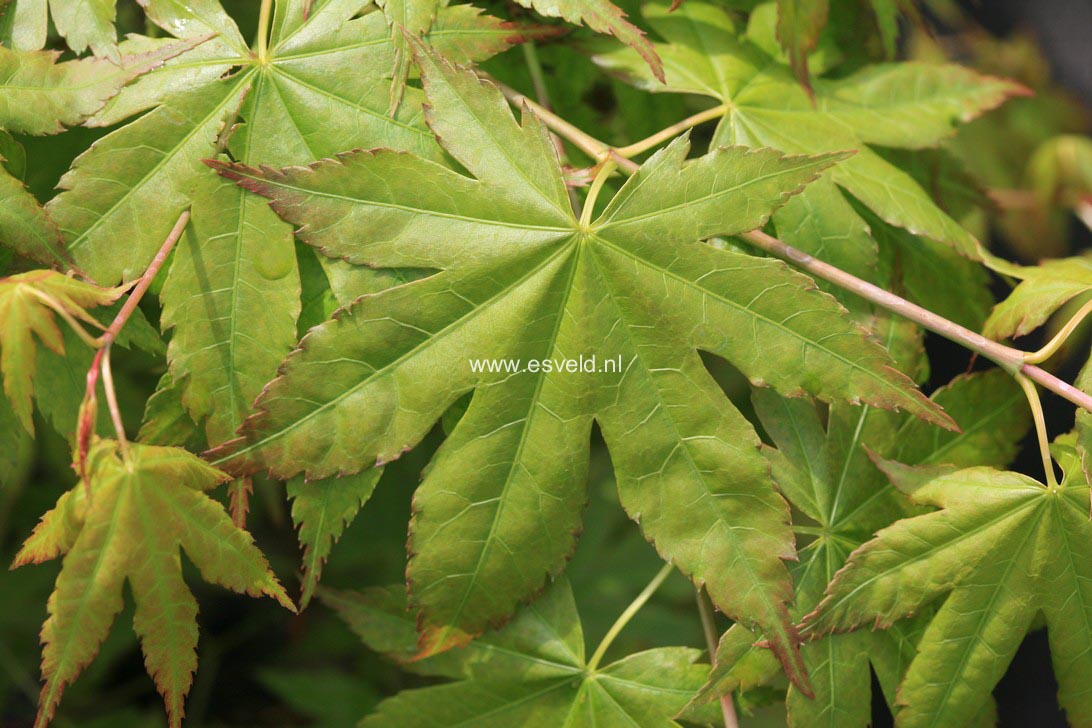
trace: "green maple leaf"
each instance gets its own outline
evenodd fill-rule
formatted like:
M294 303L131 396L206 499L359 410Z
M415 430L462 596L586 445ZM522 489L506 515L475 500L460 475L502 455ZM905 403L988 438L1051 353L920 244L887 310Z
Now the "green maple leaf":
M780 490L805 517L796 520L816 523L801 532L815 537L799 551L801 561L793 567L796 596L793 613L798 619L816 607L833 575L875 530L899 518L919 512L887 480L868 457L869 451L915 464L1004 465L1014 457L1029 421L1024 394L1007 373L996 369L986 373L960 376L932 396L961 427L961 433L946 432L900 414L832 404L825 427L815 406L805 399L788 400L764 389L754 393L756 412L777 448L765 450ZM801 650L815 693L811 700L791 686L787 699L791 726L829 725L866 727L871 721L870 662L890 703L894 707L896 689L912 656L919 631L903 625L885 632L832 635L805 645ZM768 651L753 646L758 637L737 625L726 633L718 649L717 664L700 699L769 682L777 673L777 664ZM920 342L911 325L886 321L880 327L907 372L920 378L926 374Z
M846 630L868 623L881 628L947 595L920 640L917 654L899 688L899 726L961 725L980 710L1040 611L1045 616L1061 704L1073 725L1087 725L1092 712L1088 688L1092 675L1092 591L1088 481L1078 461L1071 436L1063 436L1051 449L1066 474L1060 485L1045 486L1024 475L985 467L915 469L893 463L884 465L893 483L916 503L940 509L893 524L855 553L829 586L827 596L806 622L810 635Z
M0 17L0 36L5 43L18 50L41 50L47 41L48 22L50 17L58 33L64 37L69 48L78 55L90 47L96 56L105 56L114 62L118 58L116 30L114 26L116 11L116 0L49 0L48 6L46 0L12 0L2 10Z
M833 170L829 178L812 185L773 218L781 238L818 256L829 248L831 263L867 275L868 259L876 256L865 224L842 193L852 195L887 223L946 244L970 257L978 257L978 243L940 208L912 177L891 163L870 146L918 149L934 146L955 131L957 123L968 121L1022 90L1014 83L980 75L962 67L911 63L872 65L840 79L814 79L814 100L777 61L749 42L722 8L698 2L688 2L672 14L660 4L644 5L644 16L665 42L654 45L665 66L666 86L651 78L644 66L627 49L599 52L594 61L648 91L699 94L717 99L729 108L714 135L713 143L770 146L789 153L817 153L854 148L858 153Z
M722 394L697 355L699 348L727 358L751 377L790 395L806 389L825 399L846 399L905 409L934 422L949 422L886 362L886 355L805 279L775 261L714 249L699 240L756 228L782 202L838 157L785 157L771 150L721 149L687 162L688 142L681 138L643 165L599 215L578 220L571 207L555 151L539 119L528 113L518 125L496 87L424 50L418 60L430 101L428 121L449 153L476 177L468 178L415 155L368 150L285 171L213 162L224 174L270 198L277 214L298 227L303 240L328 255L371 266L442 269L441 273L362 298L310 333L260 398L241 438L218 449L219 460L241 474L263 468L284 479L303 472L311 479L354 473L391 460L418 443L451 404L473 390L473 400L431 464L415 497L408 575L412 605L420 611L425 654L463 643L509 614L563 566L579 531L592 422L597 420L612 454L623 505L663 554L708 589L723 611L765 629L797 680L805 681L793 657L794 634L784 604L790 593L783 559L793 555L784 505L771 487L753 429ZM581 358L617 362L613 373L474 371L472 360Z
M182 449L135 444L123 455L115 441L96 440L87 458L87 479L60 497L54 509L47 513L16 556L13 567L65 556L49 605L49 616L42 629L44 686L40 700L39 725L49 723L64 690L95 656L123 602L123 583L129 582L135 604L134 625L144 651L145 665L164 698L172 726L181 725L184 699L196 668L197 604L182 578L180 549L184 550L206 580L252 596L269 595L294 612L294 608L249 534L235 526L221 505L204 493L231 478Z
M0 370L3 374L4 390L18 419L27 432L33 433L32 406L37 348L36 339L58 355L66 353L64 337L54 315L61 312L72 318L96 326L100 325L85 309L110 304L122 294L122 289L104 289L54 271L38 270L0 279Z
M88 123L111 126L140 112L148 112L96 142L61 180L62 191L46 207L76 262L94 279L101 282L135 278L144 270L181 211L191 208L192 220L177 248L162 292L163 326L173 330L168 356L172 378L182 386L182 401L190 416L204 426L213 445L231 437L254 398L296 341L296 322L300 309L300 282L291 228L276 218L261 201L224 182L199 161L218 153L229 135L228 152L249 163L300 164L353 147L391 146L439 159L442 153L420 121L422 93L411 88L397 116L387 117L389 79L383 77L392 60L389 31L380 13L354 17L368 4L363 0L329 0L314 3L307 14L301 2L277 2L265 58L248 46L232 19L212 0L187 4L149 0L144 3L150 21L194 47L123 90ZM482 59L505 48L526 29L497 21L466 5L443 9L432 29L430 41L462 58ZM132 36L119 46L123 52L148 52L180 41Z
M582 627L568 583L559 579L540 599L522 608L509 625L450 652L403 666L413 671L457 680L430 687L404 691L382 702L361 724L362 728L434 726L535 727L617 725L663 728L680 725L673 720L701 685L710 666L700 663L701 650L682 647L659 648L636 653L604 666L590 666L586 658ZM322 591L321 599L336 610L369 647L403 662L412 655L415 641L414 626L406 611L403 587L352 592Z

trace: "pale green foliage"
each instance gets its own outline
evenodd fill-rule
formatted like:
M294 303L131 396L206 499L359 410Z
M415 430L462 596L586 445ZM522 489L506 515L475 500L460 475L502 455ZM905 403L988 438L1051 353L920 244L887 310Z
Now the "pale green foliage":
M999 339L1025 335L1043 325L1051 315L1069 301L1092 291L1092 259L1086 256L1049 260L1037 266L1019 268L1014 271L1021 280L1008 297L996 306L986 323L984 333L988 336Z
M375 712L361 723L362 728L448 726L552 728L556 726L622 725L655 728L680 725L674 720L703 681L709 666L701 664L699 650L680 647L658 648L630 655L608 665L590 667L586 661L583 631L568 583L561 579L531 605L522 608L512 622L500 630L486 634L469 645L407 666L415 671L457 680L432 687L405 691L381 704ZM415 639L413 623L406 619L405 602L396 589L374 589L363 592L323 592L321 599L336 610L369 647L400 661L411 655Z
M790 157L729 147L688 163L683 139L648 160L591 223L578 222L569 202L555 154L535 116L517 125L496 91L431 53L421 57L431 125L447 150L477 177L469 179L418 157L378 150L284 171L222 165L222 172L270 198L277 213L297 226L303 240L328 255L371 266L443 268L440 274L361 299L329 323L312 330L260 398L242 439L218 450L221 461L240 473L264 468L279 476L329 477L389 461L417 443L454 400L473 389L475 398L429 469L416 498L410 545L411 604L421 609L425 653L463 643L532 595L565 562L578 528L591 422L597 419L612 453L623 505L667 558L708 587L717 605L734 617L766 628L778 653L791 666L796 642L783 605L789 594L782 559L792 555L784 507L770 486L752 429L718 391L694 348L716 353L788 395L806 389L825 399L861 399L882 407L902 407L941 424L946 422L843 316L840 309L778 263L710 248L700 239L749 230L832 161L831 157ZM514 376L472 370L471 360L581 357L616 363L614 373L525 372ZM701 509L673 507L673 502L702 503ZM654 302L644 292L664 289Z
M272 0L244 5L192 0L0 0L0 282L0 479L6 506L49 451L76 452L81 477L28 537L15 565L64 556L44 628L39 726L50 721L63 691L96 656L130 588L144 661L177 727L196 667L197 603L182 579L183 552L206 580L295 608L243 526L292 521L302 550L301 607L319 595L373 648L413 673L447 680L388 697L362 725L668 726L721 721L717 698L736 691L751 705L783 688L791 726L867 726L873 672L899 725L989 725L996 716L990 693L1038 613L1046 616L1062 702L1074 725L1092 725L1087 481L1092 414L1054 446L1066 477L1056 488L1004 471L1029 423L1023 393L1002 369L959 376L927 398L916 387L929 379L920 328L875 314L892 300L858 282L838 289L755 253L757 229L976 331L998 339L1027 334L1092 292L1084 256L1019 267L981 249L989 198L958 161L989 147L949 142L956 130L1024 88L956 65L871 62L894 54L900 12L919 20L902 0L742 0L648 4L634 18L607 0L522 0L503 17L440 0ZM611 662L589 657L565 570L582 528L599 528L592 545L612 544L624 518L732 621L710 667L693 646L651 649ZM386 474L410 515L405 586L340 593L317 586L326 560ZM991 187L1031 186L1028 218L1047 210L1052 250L1070 211L1088 212L1088 140L1072 136L1038 140L1023 183L990 176ZM259 678L303 713L331 723L315 696L346 689L348 673L283 670ZM551 41L492 63L488 70L550 109L513 114L500 88L472 66L525 41ZM121 310L122 283L144 277L140 305L165 333L166 346L138 308L120 316L117 342L91 341ZM170 228L187 212L189 222L158 276L144 275ZM984 262L1021 282L996 308ZM680 118L714 104L694 155ZM141 378L118 345L150 353L155 379ZM627 574L600 574L604 602L630 588ZM425 455L384 467L418 445L432 454L423 472L404 473ZM66 438L32 440L36 412ZM341 705L335 724L379 694L368 690ZM58 149L68 170L38 165L40 149ZM347 535L374 561L375 532ZM633 153L639 165L614 157L593 136ZM103 388L111 349L120 387ZM606 610L587 610L588 632L598 631ZM145 408L136 443L122 432ZM90 126L59 141L25 139ZM210 491L229 480L226 511ZM633 528L623 540L653 554ZM807 269L806 254L776 253ZM1088 364L1075 384L1092 387Z
M807 622L809 632L819 635L868 623L884 626L915 612L946 593L950 593L923 634L900 691L900 726L961 725L981 709L1040 610L1046 618L1060 700L1072 725L1087 725L1092 712L1087 687L1092 675L1092 602L1090 564L1089 486L1069 437L1062 437L1052 448L1066 474L1059 487L1047 487L1024 475L981 467L962 469L951 467L911 469L891 462L885 466L894 484L916 503L941 509L899 522L880 531L876 539L854 554L828 587L828 595Z
M907 499L890 485L868 457L877 453L917 464L1004 465L1012 458L1029 422L1022 393L1004 372L996 371L959 377L932 397L960 424L961 433L941 431L912 418L881 411L837 405L830 407L825 428L813 404L805 400L789 400L766 391L755 393L757 415L777 447L764 450L781 491L801 513L795 521L815 522L821 533L799 551L800 563L792 570L796 585L794 615L797 620L817 606L830 579L873 530L917 512ZM866 726L871 722L870 662L893 709L896 691L914 651L921 625L900 625L883 632L832 635L805 645L801 652L816 694L812 700L790 687L787 705L792 726ZM732 689L746 689L771 680L780 671L766 653L751 646L757 639L737 625L726 633L718 649L717 664L702 695L704 700ZM919 377L924 373L924 358L914 332L905 324L880 321L880 333L898 355L904 370Z
M270 595L290 610L294 608L249 535L233 524L221 505L204 494L229 477L182 449L133 444L124 454L115 441L101 440L93 445L86 459L86 479L60 497L55 508L46 514L16 557L14 567L65 556L49 605L50 615L42 629L43 653L42 672L46 682L40 701L39 725L51 719L63 691L95 656L122 604L122 586L128 581L135 601L134 627L141 640L147 668L164 698L172 727L182 724L183 703L196 668L197 604L181 576L180 548L208 580L253 596Z
M213 1L191 6L170 2L148 2L149 18L192 48L127 88L93 122L109 124L149 108L148 113L97 142L60 182L64 191L50 202L47 210L59 226L69 251L89 275L100 282L134 278L142 271L179 213L189 207L193 219L178 249L163 291L163 325L173 331L168 357L187 413L204 426L210 444L230 438L253 400L295 342L301 288L290 227L278 220L261 200L225 184L199 162L224 148L223 136L238 120L245 122L231 135L229 149L237 158L250 163L299 164L352 147L392 146L437 158L440 150L420 122L421 93L413 90L392 119L384 116L388 98L382 71L391 64L390 32L379 13L353 18L366 2L339 0L314 4L305 18L300 3L278 2L269 43L269 63L261 64L243 40L233 21ZM523 28L504 26L466 5L443 10L435 23L436 44L457 57L480 59L505 48ZM175 48L179 43L134 36L121 44L122 52ZM336 71L345 67L371 69L369 73L343 74ZM158 214L142 214L151 205Z
M855 149L858 153L834 169L828 180L811 186L798 200L816 211L813 230L785 239L810 251L825 240L844 248L847 236L856 246L871 247L866 228L835 186L858 199L888 223L948 244L966 255L977 255L977 242L934 203L927 193L908 175L866 145L918 149L931 146L953 133L956 123L968 121L1021 89L1010 82L981 76L961 67L918 64L887 64L871 66L838 80L814 79L814 98L784 69L740 34L730 16L719 6L690 1L671 14L662 4L645 5L644 16L666 42L654 44L665 65L666 86L656 82L629 49L598 52L596 62L650 91L708 95L730 105L714 136L714 143L774 147L793 154Z
M123 292L119 289L103 289L54 271L40 270L0 279L0 371L3 375L4 391L23 427L32 434L34 430L31 416L38 340L57 355L65 354L64 336L55 316L62 312L85 324L99 325L85 309L112 303Z

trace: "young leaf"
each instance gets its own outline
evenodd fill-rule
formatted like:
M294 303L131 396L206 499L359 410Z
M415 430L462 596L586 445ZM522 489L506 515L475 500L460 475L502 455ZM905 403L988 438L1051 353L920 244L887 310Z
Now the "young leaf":
M458 726L551 728L555 726L620 725L661 728L680 725L673 720L700 685L709 667L698 662L701 651L682 647L659 648L637 653L602 667L588 668L581 624L568 583L560 579L536 602L522 608L510 624L449 653L418 663L426 674L438 674L458 680L431 687L404 691L385 701L360 724L365 728L388 726ZM370 647L401 661L413 647L414 628L397 596L400 589L361 592L323 592L321 598L341 615Z
M789 153L817 153L854 148L858 153L833 170L829 179L812 186L803 196L821 193L826 185L836 185L871 208L885 222L950 245L969 257L978 258L978 242L942 211L912 178L867 146L919 149L932 146L953 133L957 126L1002 103L1008 97L1025 91L1015 83L980 75L962 67L906 63L869 66L842 79L814 79L814 100L800 87L790 72L745 39L723 9L692 0L670 15L662 4L646 4L643 15L666 42L654 45L665 63L666 86L651 78L644 66L626 49L597 53L594 61L649 91L710 95L729 107L714 136L713 144L767 145ZM823 216L854 217L845 200L837 205L817 203L812 206ZM823 223L834 230L846 225Z
M0 41L3 45L18 51L31 51L44 49L48 33L48 9L47 0L9 0L0 3Z
M124 289L103 289L54 271L38 270L0 279L0 370L3 374L4 390L19 420L28 433L33 434L32 403L37 346L35 338L60 356L65 350L63 335L54 314L61 313L95 327L99 323L87 312L87 308L110 304L120 296Z
M1014 273L1022 280L1007 298L996 306L985 324L984 335L996 339L1025 335L1043 325L1051 315L1069 301L1092 290L1092 260L1086 256L1043 261L1040 265L1017 268Z
M556 154L537 116L516 124L497 89L427 50L418 57L429 99L429 123L450 154L476 176L471 179L412 155L375 150L281 171L215 163L224 174L271 199L274 209L316 249L361 265L444 269L436 275L361 299L307 336L264 392L240 439L216 451L238 473L265 468L282 478L305 471L310 479L354 472L394 459L421 439L452 402L474 390L470 406L433 461L415 498L408 574L412 604L420 610L425 655L462 643L507 615L563 566L579 528L591 424L597 419L612 454L623 504L663 555L708 588L718 605L732 616L764 627L785 663L793 666L794 636L784 605L790 591L782 560L793 554L783 503L771 489L754 432L706 372L696 349L712 351L788 395L806 389L825 399L859 399L883 407L901 407L942 425L948 420L885 363L885 353L844 318L842 310L778 262L715 249L699 240L749 230L837 157L784 157L770 150L722 149L687 163L688 142L679 140L644 164L593 222L578 221L570 206ZM588 374L545 367L513 374L489 369L486 360L556 360L566 357L609 363Z
M105 56L112 60L116 61L118 55L116 45L117 35L114 25L116 14L116 0L50 0L50 11L54 24L70 49L78 55L89 47L96 56Z
M979 710L1006 669L1038 611L1045 616L1061 704L1076 725L1092 712L1087 685L1092 676L1092 603L1089 543L1092 534L1088 516L1089 487L1074 450L1072 436L1064 436L1051 449L1066 473L1061 485L1047 487L1026 476L985 467L915 469L889 462L884 467L893 483L916 502L940 509L894 524L856 552L831 583L826 598L805 622L814 636L853 628L867 622L883 627L948 593L926 630L899 693L901 726L962 725Z
M391 87L388 114L393 115L397 110L405 91L412 55L406 33L418 38L427 33L436 19L441 4L439 0L377 0L377 4L381 7L389 25L392 29L393 62Z
M37 725L44 726L51 720L63 691L95 656L122 604L123 583L129 582L135 603L134 627L141 641L147 669L164 698L172 727L182 725L183 703L196 668L197 604L181 577L180 548L184 550L206 580L252 596L269 595L294 612L292 604L248 533L236 528L222 506L204 493L230 478L182 449L133 444L122 454L116 441L96 440L87 456L87 479L60 497L55 508L47 513L16 556L13 567L64 557L62 568L49 601L49 616L42 629L44 683Z
M826 427L821 423L817 409L805 399L789 400L765 390L755 392L756 413L778 448L765 450L782 493L803 513L816 522L822 533L800 550L800 563L792 568L796 589L794 616L800 617L817 606L829 581L853 551L877 528L913 511L907 500L889 485L867 456L870 451L896 456L911 463L1005 464L1012 458L1029 422L1022 392L1004 371L960 376L933 396L961 426L961 433L944 432L908 417L838 404L831 406ZM801 652L816 694L810 700L792 686L787 697L790 725L867 726L871 720L870 662L891 702L913 652L917 630L901 628L884 632L831 635L805 645ZM737 626L726 633L718 649L716 665L698 700L768 682L777 672L770 659L751 646L758 637ZM894 343L906 372L921 371L913 333L907 336L907 324L884 323L885 339L905 337L907 344Z

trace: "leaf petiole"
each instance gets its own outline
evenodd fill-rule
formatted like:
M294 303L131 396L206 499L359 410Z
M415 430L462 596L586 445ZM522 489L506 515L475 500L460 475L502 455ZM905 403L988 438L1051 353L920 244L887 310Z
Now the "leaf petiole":
M606 159L598 170L590 188L581 213L579 224L582 228L586 228L590 225L596 201L606 181L617 166L616 162L612 159Z
M1047 485L1052 488L1057 488L1058 485L1049 448L1049 438L1047 433L1042 405L1035 385L1029 378L1019 372L1013 376L1025 393L1032 412L1034 422Z
M128 453L128 441L124 432L124 427L117 401L110 365L111 346L146 292L181 236L191 216L188 209L181 213L161 247L108 328L92 345L99 349L87 374L84 398L80 408L80 416L77 426L77 442L76 465L82 470L84 458L90 445L95 417L96 386L101 372L108 405L122 455Z
M86 344L95 350L102 346L100 338L92 337L78 320L67 311L65 307L48 294L34 287L27 287L28 291L61 317ZM99 323L95 322L98 327L103 328Z
M1026 363L1037 364L1045 361L1052 357L1065 343L1075 330L1092 311L1092 299L1084 304L1062 328L1046 345L1034 352L1026 354L1024 358Z
M703 588L695 587L695 595L704 636L706 642L711 666L715 668L718 642L717 630L713 608L710 599ZM725 728L738 728L739 724L731 691L720 696L720 701Z
M685 131L707 121L719 119L725 115L729 108L725 103L695 114L672 125L644 139L629 145L614 149L617 154L628 158L649 150L666 142Z
M587 665L587 672L594 672L601 662L607 650L619 634L662 584L674 568L673 564L666 563L636 598L628 605L608 631L597 647Z
M265 64L268 60L268 37L272 4L272 0L262 0L259 13L257 44L257 56L260 63Z

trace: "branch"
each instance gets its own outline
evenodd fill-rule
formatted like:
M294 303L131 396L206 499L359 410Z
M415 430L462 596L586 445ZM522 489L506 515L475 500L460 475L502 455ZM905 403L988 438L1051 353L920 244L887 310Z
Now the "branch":
M1034 364L1035 355L998 343L868 282L843 271L758 230L741 234L742 238L753 245L795 266L916 323L991 360L1013 375L1021 374L1092 413L1092 396L1063 381Z
M113 343L122 328L130 317L166 260L174 246L180 238L190 218L190 213L187 209L181 213L165 241L142 276L138 281L132 292L111 324L100 338L102 346L108 346Z
M96 388L101 373L111 418L122 454L128 454L128 442L117 401L110 365L111 346L130 317L168 257L171 251L181 236L190 218L190 211L182 212L162 245L115 318L102 336L94 341L100 347L86 376L85 392L77 426L75 463L86 483L86 473L84 469L85 458L89 449L97 411Z

